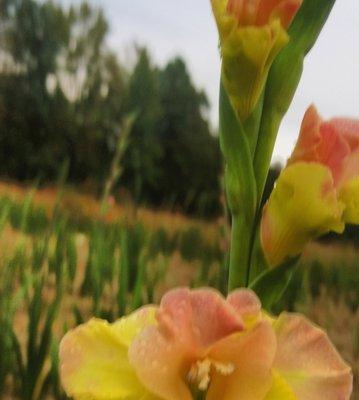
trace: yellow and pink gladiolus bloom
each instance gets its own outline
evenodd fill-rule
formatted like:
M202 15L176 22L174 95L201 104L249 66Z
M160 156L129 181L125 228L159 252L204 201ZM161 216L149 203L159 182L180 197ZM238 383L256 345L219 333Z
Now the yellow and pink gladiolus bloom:
M61 344L60 356L62 381L66 392L76 400L161 400L193 400L201 392L201 398L212 400L349 400L353 381L350 369L340 357L324 332L300 315L285 313L274 319L262 311L260 301L254 293L247 289L238 289L225 298L213 289L190 290L186 287L169 291L163 298L159 307L146 307L112 324L96 318L66 334Z
M279 52L289 41L287 29L301 5L302 0L211 0L219 34L222 60L222 80L234 109L241 120L245 120L252 112L258 101L266 81L269 69Z
M310 240L331 231L342 233L346 223L359 224L359 120L336 118L324 122L312 105L307 111L304 117L298 141L287 165L282 172L270 197L264 209L261 228L262 245L270 265L277 265L284 261L286 257L298 255Z

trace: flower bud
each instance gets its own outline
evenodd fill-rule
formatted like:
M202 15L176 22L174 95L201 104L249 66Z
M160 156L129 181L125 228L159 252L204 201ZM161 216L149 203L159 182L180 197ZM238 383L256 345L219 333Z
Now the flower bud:
M280 264L288 257L293 257L300 253L307 242L330 231L341 233L344 228L342 217L344 206L338 199L337 194L330 171L322 165L317 163L298 162L285 168L282 172L270 197L263 211L261 227L261 237L263 249L270 265L275 266Z
M286 29L290 24L301 4L301 0L212 0L212 6L219 32L222 58L222 79L231 101L232 106L235 110L239 118L243 121L251 114L258 101L264 86L270 66L279 52L287 43L289 39Z
M262 245L270 265L279 265L287 256L294 256L300 253L307 242L329 231L342 232L346 223L359 224L359 120L338 118L327 121L322 120L315 107L311 106L305 114L297 143L287 165L281 174L263 212L261 230Z

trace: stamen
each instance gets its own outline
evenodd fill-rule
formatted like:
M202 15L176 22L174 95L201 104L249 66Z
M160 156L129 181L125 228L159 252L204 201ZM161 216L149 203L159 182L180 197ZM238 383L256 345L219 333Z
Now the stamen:
M195 384L198 389L202 391L206 391L209 386L211 378L211 368L213 367L216 371L222 375L227 376L231 374L235 369L234 365L230 363L226 364L215 361L208 358L204 358L206 359L196 361L192 366L187 376L188 382Z
M213 364L217 372L224 376L227 376L233 373L235 369L234 365L230 363L226 364L217 362L214 362Z

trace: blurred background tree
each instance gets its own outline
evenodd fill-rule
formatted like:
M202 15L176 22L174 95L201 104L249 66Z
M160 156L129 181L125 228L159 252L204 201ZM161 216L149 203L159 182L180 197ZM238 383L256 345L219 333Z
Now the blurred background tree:
M160 183L160 159L163 155L163 150L158 132L158 128L162 114L159 90L159 71L151 62L150 56L145 48L138 48L137 53L138 59L133 71L129 79L128 88L128 93L125 100L125 104L126 112L136 111L137 117L131 133L131 141L126 155L125 164L125 173L124 180L126 185L131 191L137 203L143 200L151 200L154 190Z
M52 1L18 0L2 0L0 14L0 154L1 160L0 173L3 177L24 181L40 178L43 183L53 182L63 159L70 158L70 181L77 184L88 183L97 194L101 189L114 153L122 121L126 114L136 111L137 117L125 157L123 179L119 185L126 188L136 203L144 203L151 206L162 206L206 217L217 215L219 211L221 161L217 137L211 132L207 114L209 105L205 94L194 86L184 61L179 58L172 59L162 70L153 63L147 49L140 47L136 48L137 60L133 69L124 67L106 43L108 24L102 10L84 1L80 5L65 7Z
M192 82L183 59L177 58L168 63L160 75L160 94L164 118L160 121L159 132L164 150L164 156L161 161L161 170L164 174L161 185L165 192L170 194L170 200L173 205L183 204L185 208L195 213L204 215L218 212L219 181L218 177L221 169L221 159L217 138L210 135L208 121L205 117L209 104L205 92L197 91Z
M66 131L66 124L59 120L59 116L65 117L67 113L67 103L61 91L55 89L51 94L47 88L48 79L57 71L57 58L69 41L68 25L66 15L60 8L49 2L40 5L31 0L18 1L14 0L8 0L2 4L1 15L1 36L0 115L0 129L1 172L9 176L24 179L36 176L40 170L48 177L53 177L57 172L61 154L65 152L66 134L58 135L60 127Z

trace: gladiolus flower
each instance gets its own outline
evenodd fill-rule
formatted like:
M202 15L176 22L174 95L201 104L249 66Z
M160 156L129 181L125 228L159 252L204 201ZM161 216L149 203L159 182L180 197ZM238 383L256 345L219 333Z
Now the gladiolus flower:
M322 398L329 400L348 400L351 392L352 380L350 369L342 360L323 331L312 325L302 316L283 313L278 319L271 318L262 312L260 301L254 293L247 289L236 290L225 299L213 289L190 290L185 287L168 292L163 298L159 307L140 311L111 325L101 320L93 320L68 333L62 341L60 355L62 381L67 392L76 400L86 399L99 400L143 399L150 400L193 400L200 393L208 400L315 400ZM152 316L155 309L155 321Z
M343 119L336 118L326 122L322 121L313 105L307 111L304 117L298 141L286 167L282 172L270 197L264 209L261 228L262 244L270 265L278 265L288 256L293 256L299 254L307 242L330 231L341 233L344 229L346 223L359 224L359 120Z
M222 61L222 79L231 101L233 107L242 121L250 115L258 101L264 86L270 66L279 52L290 41L286 30L300 7L302 0L211 0L214 14L217 24L220 38Z

